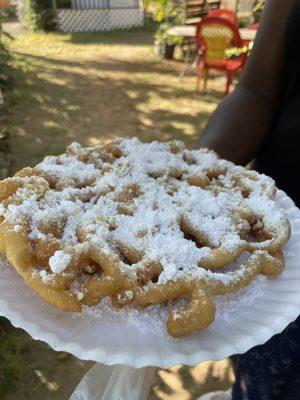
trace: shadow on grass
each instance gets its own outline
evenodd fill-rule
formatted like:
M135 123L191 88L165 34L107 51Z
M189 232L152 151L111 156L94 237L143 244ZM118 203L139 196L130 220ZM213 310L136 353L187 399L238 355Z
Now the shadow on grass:
M136 28L125 30L117 30L109 32L75 32L71 33L69 41L76 44L95 44L99 43L106 44L131 45L149 45L153 45L154 40L153 36L157 28L157 25L153 23L148 23L145 27L141 28Z
M216 369L220 368L220 363L216 362L212 362L204 367L204 363L196 367L197 371L197 379L195 379L195 369L182 365L176 371L172 370L166 370L163 375L158 373L156 376L154 384L149 396L149 400L157 400L163 398L178 399L182 397L186 398L187 393L189 400L197 400L201 396L212 391L227 390L232 386L232 374L230 365L228 364L225 369L219 371L220 374L218 378L214 377L216 373Z
M169 85L168 76L177 78L177 71L168 63L158 63L148 60L135 62L115 60L109 57L98 61L93 60L74 61L20 54L14 68L15 93L11 127L13 133L10 140L12 163L10 174L27 164L34 165L46 154L56 154L62 152L67 144L76 139L86 145L94 144L98 141L111 139L117 136L139 136L143 141L177 139L185 141L192 146L195 142L209 115L209 111L201 110L192 114L176 111L175 103L178 98L187 101L200 99L201 95L186 87ZM158 103L156 109L146 109L151 96L156 96ZM205 94L205 103L216 103L216 95ZM187 123L193 127L193 131L187 135L184 127ZM169 101L170 108L160 107L160 101ZM166 79L157 84L155 77L165 75ZM143 73L149 74L143 79ZM119 74L116 80L114 73Z
M46 344L40 341L34 340L24 331L18 328L14 328L6 318L0 317L0 400L57 400L68 399L71 394L82 377L93 364L92 362L83 362L66 353L62 354L53 350Z
M16 354L19 350L19 342L17 336L11 337L8 333L9 325L8 321L4 318L0 318L0 398L5 399L7 395L13 391L19 383L21 378L21 369L18 364Z
M81 74L66 71L64 67L69 68L79 68L88 71L94 70L94 72L98 72L96 79L101 79L101 72L113 72L117 73L121 72L129 74L149 75L149 73L153 74L166 75L176 78L180 84L177 65L178 61L154 61L151 59L141 62L122 60L118 60L108 55L101 61L87 60L79 61L61 60L27 54L19 52L14 52L19 56L25 60L27 65L32 69L36 68L36 72L42 71L43 62L54 69L53 74L57 77L65 78L70 81L77 76L81 76ZM136 82L129 84L129 80L123 80L121 86L127 88L126 82L129 88L135 87L141 92L155 90L159 95L166 99L179 98L198 99L202 98L207 103L215 103L221 100L225 96L222 92L211 89L204 91L196 92L192 85L187 91L185 88L171 87L167 81L162 85L157 86L155 81L147 83L143 82L139 83L136 79ZM94 82L94 77L88 74L83 78L91 84ZM119 79L111 79L113 87L120 86ZM219 79L219 75L211 75L210 80ZM26 78L27 82L31 81L29 76ZM49 74L52 71L48 70Z
M189 368L182 366L179 372L181 379L183 383L183 387L190 392L191 396L191 400L195 400L199 398L198 397L210 392L217 391L228 390L231 386L231 377L230 379L231 369L229 365L228 365L219 378L214 378L215 373L214 369L217 368L218 363L212 362L206 372L202 379L203 383L204 384L200 385L195 380L191 373Z

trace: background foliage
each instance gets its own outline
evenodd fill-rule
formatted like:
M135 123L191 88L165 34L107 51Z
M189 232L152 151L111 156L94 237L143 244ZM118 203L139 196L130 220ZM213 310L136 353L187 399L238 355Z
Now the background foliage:
M56 0L57 6L59 8L71 8L71 0Z
M158 47L156 50L156 54L161 58L172 58L173 56L173 49L170 54L170 55L166 57L165 53L168 46L169 47L173 47L181 42L182 38L177 36L169 35L168 31L173 23L181 23L183 15L182 14L184 9L180 3L170 0L144 0L144 6L152 16L154 20L160 25L154 35L155 42Z
M2 25L6 17L5 13L0 13L0 74L1 76L4 72L4 71L9 63L10 59L10 54L3 40L5 37L11 39L12 37L7 33L3 30Z
M26 14L25 18L28 28L34 31L41 30L47 31L51 31L56 28L55 15L53 4L52 0L26 0Z
M179 19L178 18L183 9L183 7L181 7L179 3L171 0L144 0L144 7L148 9L152 15L154 20L157 22L168 22L168 23L175 19Z

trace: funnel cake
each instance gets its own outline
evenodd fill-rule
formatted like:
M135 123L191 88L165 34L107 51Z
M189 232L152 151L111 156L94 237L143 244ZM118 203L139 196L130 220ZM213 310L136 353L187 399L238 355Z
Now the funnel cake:
M276 188L272 179L221 159L213 152L205 149L188 151L180 141L143 143L135 138L118 140L91 148L83 148L77 143L71 144L64 155L47 157L34 168L24 168L13 177L0 182L0 250L32 289L49 303L65 311L81 312L84 305L93 306L109 295L113 306L117 308L136 303L144 307L154 304L162 304L183 297L188 299L184 308L174 307L167 320L167 328L170 335L179 337L208 326L214 321L216 311L211 295L223 295L247 286L259 273L273 278L284 269L283 247L290 237L290 223L285 213L275 203Z

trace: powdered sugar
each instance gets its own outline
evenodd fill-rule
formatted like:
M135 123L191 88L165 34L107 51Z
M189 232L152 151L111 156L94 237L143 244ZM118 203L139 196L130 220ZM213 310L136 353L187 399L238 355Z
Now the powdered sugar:
M40 277L41 277L44 284L47 284L51 282L51 280L53 280L54 275L49 273L45 270L40 270L39 273Z
M78 301L82 301L84 297L84 293L83 292L79 292L78 291L77 296Z
M95 179L100 172L91 164L87 164L80 161L71 157L64 155L60 157L60 162L61 163L57 164L57 158L52 156L46 157L39 167L46 175L52 178L68 179L72 179L80 183L85 183L90 180Z
M62 251L56 251L52 257L50 257L49 261L49 265L52 271L55 273L59 274L65 271L70 263L71 261L71 256Z

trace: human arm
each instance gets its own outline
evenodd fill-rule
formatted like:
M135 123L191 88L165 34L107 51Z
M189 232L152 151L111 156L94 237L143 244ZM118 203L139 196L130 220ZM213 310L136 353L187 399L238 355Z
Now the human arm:
M221 102L207 124L198 142L198 147L207 147L214 150L222 157L239 164L247 164L256 154L260 148L273 122L280 99L280 85L283 61L284 35L285 24L294 0L268 0L262 16L260 26L254 46L240 81L235 90Z

